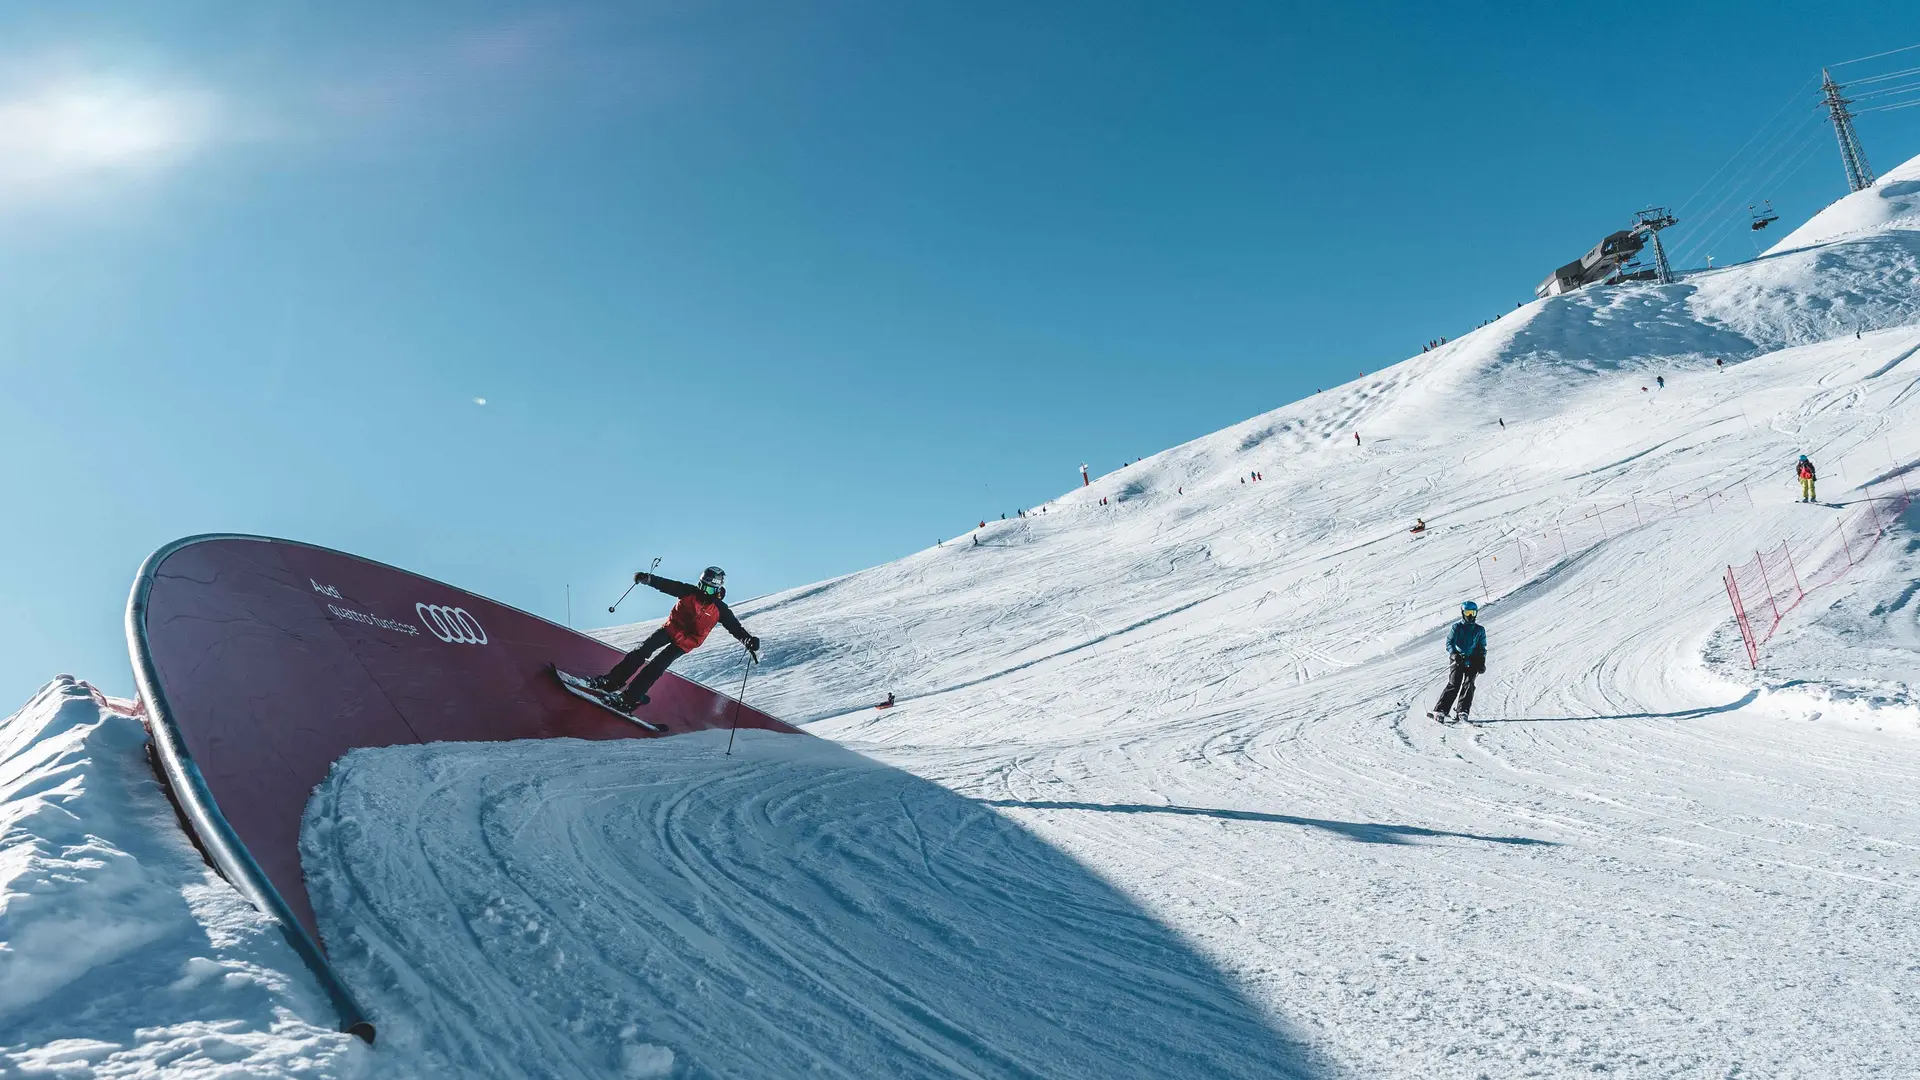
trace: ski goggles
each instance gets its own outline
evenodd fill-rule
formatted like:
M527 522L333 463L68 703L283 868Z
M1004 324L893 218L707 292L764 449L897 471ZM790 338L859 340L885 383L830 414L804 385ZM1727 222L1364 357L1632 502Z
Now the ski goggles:
M703 584L698 587L705 594L711 596L718 594L720 586L712 584Z

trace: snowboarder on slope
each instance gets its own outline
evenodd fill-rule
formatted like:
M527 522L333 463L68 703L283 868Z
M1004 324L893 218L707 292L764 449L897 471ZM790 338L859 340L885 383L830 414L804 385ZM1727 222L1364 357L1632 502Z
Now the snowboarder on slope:
M1801 483L1802 497L1801 502L1816 502L1815 490L1816 480L1816 474L1814 466L1806 455L1801 455L1797 462L1795 472Z
M757 656L760 640L747 632L724 602L724 571L716 566L706 567L697 586L642 572L635 573L635 584L646 584L663 593L678 598L665 623L635 649L627 653L608 674L587 680L592 689L608 694L608 704L628 713L649 701L647 691L677 658L701 646L717 621Z
M1486 633L1477 623L1478 605L1472 601L1462 603L1460 619L1453 625L1446 641L1446 648L1450 661L1449 679L1439 701L1429 715L1438 720L1446 721L1450 709L1454 709L1452 720L1459 721L1468 719L1472 704L1476 676L1485 671L1486 653Z

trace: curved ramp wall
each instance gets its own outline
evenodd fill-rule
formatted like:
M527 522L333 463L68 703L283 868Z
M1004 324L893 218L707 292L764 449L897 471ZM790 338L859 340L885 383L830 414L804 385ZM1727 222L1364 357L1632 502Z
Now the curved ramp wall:
M373 1028L324 960L297 850L304 804L335 761L350 749L410 743L557 738L605 739L656 737L560 689L547 665L583 672L606 671L621 653L602 642L517 609L403 570L326 548L264 537L210 534L176 541L149 556L134 585L127 616L129 648L158 763L186 822L216 868L257 906L277 917L292 944L319 977L341 1015L343 1027L371 1040ZM731 725L794 732L798 729L670 672L654 686L644 716L675 733Z

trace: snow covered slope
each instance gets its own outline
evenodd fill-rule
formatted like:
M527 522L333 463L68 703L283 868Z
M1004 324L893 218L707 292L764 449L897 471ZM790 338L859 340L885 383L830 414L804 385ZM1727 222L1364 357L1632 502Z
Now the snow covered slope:
M1873 187L1839 199L1783 238L1769 250L1768 255L1819 244L1826 244L1872 232L1895 230L1920 230L1920 158L1915 158L1880 176Z
M142 726L82 685L62 675L0 726L0 1077L208 1076L303 1077L366 1075L371 1058L358 1040L331 1030L329 1005L277 928L210 871L176 825L173 811L146 764Z
M1886 230L1661 286L1600 289L1539 302L1448 346L1125 467L1048 504L884 566L742 605L768 650L751 698L845 748L752 740L730 761L711 741L675 740L672 755L562 745L358 752L340 766L309 814L307 873L330 883L320 913L349 981L383 1013L390 1053L470 1074L514 1075L541 1054L563 1075L783 1074L808 1064L853 1075L1875 1076L1918 1071L1920 911L1920 718L1908 687L1919 670L1905 527L1860 574L1811 598L1768 651L1762 673L1746 670L1718 574L1763 544L1818 541L1844 510L1793 502L1792 459L1813 455L1829 502L1854 503L1920 458L1920 233ZM1493 654L1472 727L1441 727L1423 717L1442 676L1439 640L1459 600L1483 598ZM1631 516L1553 554L1530 538L1578 533L1598 508L1632 505ZM1482 564L1519 541L1536 560L1483 594ZM737 677L738 652L713 647L681 663L712 684Z
M1920 455L1920 229L1886 206L1799 249L1670 284L1597 289L1538 302L1440 349L1145 459L1029 511L877 568L741 605L768 650L748 696L831 742L743 736L731 758L714 734L635 744L437 745L354 752L337 766L306 815L305 868L334 960L382 1025L378 1075L565 1076L845 1075L1886 1077L1920 1074L1920 802L1920 630L1913 510L1856 574L1808 598L1751 671L1733 630L1719 571L1782 539L1818 548L1851 504L1901 488ZM1426 720L1443 671L1439 639L1462 598L1483 600L1492 657L1468 728ZM716 686L738 678L738 651L715 645L679 665ZM1821 465L1823 505L1794 502L1791 463L1803 451ZM287 975L288 1030L313 1017ZM24 1014L51 1025L44 993Z

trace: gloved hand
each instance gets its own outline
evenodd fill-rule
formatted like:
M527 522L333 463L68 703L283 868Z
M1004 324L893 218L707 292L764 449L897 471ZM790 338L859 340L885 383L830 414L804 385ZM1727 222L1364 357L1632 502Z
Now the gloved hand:
M749 635L744 640L743 644L751 652L757 653L760 650L761 642L757 636Z
M634 584L646 583L650 581L651 575L646 572L636 572L634 576Z

